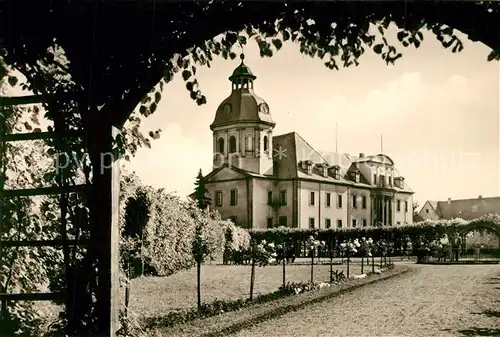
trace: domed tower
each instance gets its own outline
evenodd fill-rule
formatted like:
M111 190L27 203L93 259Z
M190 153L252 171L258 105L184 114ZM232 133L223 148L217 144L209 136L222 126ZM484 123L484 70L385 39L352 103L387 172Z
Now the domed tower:
M249 67L244 64L244 57L242 53L240 64L229 78L232 84L231 94L219 105L213 123L209 126L213 133L213 151L214 155L213 168L215 169L225 164L237 167L244 170L260 174L272 174L273 157L272 148L272 134L275 124L271 118L268 104L253 92L255 77Z

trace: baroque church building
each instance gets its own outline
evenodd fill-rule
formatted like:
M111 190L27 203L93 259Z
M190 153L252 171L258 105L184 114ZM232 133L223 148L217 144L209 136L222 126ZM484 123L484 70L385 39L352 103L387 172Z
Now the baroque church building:
M213 133L213 171L204 177L212 201L211 208L218 210L223 218L229 218L237 225L246 228L268 228L282 226L301 228L336 228L378 226L394 226L412 223L413 214L412 199L413 191L406 186L404 178L398 175L392 160L384 154L366 156L361 153L356 157L339 153L320 154L295 132L279 135L272 134L276 123L272 120L269 105L253 91L256 77L244 63L242 54L240 64L229 78L231 85L231 93L218 107L214 120L210 127Z

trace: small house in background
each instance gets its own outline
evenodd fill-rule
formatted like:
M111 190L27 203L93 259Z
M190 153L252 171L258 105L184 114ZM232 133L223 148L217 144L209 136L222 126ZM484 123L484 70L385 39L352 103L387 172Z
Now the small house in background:
M477 198L469 199L463 199L453 200L449 197L447 201L426 201L418 214L419 217L424 220L432 220L460 218L466 220L472 220L487 214L500 214L500 197L489 197L483 198L480 194ZM499 247L499 243L500 239L493 233L476 233L468 238L468 244L483 245L486 247Z

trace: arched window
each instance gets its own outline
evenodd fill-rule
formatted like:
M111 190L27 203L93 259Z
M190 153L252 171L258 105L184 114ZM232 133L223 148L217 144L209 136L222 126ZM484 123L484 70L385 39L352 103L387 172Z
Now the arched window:
M235 153L236 151L236 138L233 136L232 135L229 139L229 152L231 153Z
M268 136L264 136L264 151L268 151L268 147L269 145L268 140Z
M246 150L249 151L253 151L253 139L252 135L248 135L246 141Z
M224 153L224 140L222 137L218 139L218 152L220 153Z

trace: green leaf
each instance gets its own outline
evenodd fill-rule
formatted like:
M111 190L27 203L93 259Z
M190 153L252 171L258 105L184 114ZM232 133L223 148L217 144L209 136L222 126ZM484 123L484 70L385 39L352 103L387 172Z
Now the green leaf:
M145 105L141 105L139 109L139 112L144 115L147 111L147 107Z
M409 34L405 31L401 31L397 33L397 37L399 41L401 41Z
M8 77L8 81L9 85L13 86L12 87L16 86L16 85L18 82L18 80L16 76L9 75Z
M288 41L290 39L290 35L288 31L287 30L283 30L282 33L283 37L283 41Z
M247 38L244 36L238 36L238 43L242 45L246 45L247 43Z
M275 46L276 50L280 50L282 47L282 41L278 39L273 39L272 42L273 45Z
M157 105L160 101L161 99L161 94L160 92L156 92L155 95L155 102Z
M487 61L500 60L500 53L499 53L495 51L491 51L487 58Z
M187 82L186 85L186 89L191 92L192 90L193 92L193 83L191 82Z
M378 44L374 46L373 49L376 54L381 54L382 52L383 46L385 45L381 44Z
M229 57L232 61L233 60L237 57L236 53L232 52L229 53Z
M154 113L155 112L157 108L157 104L153 102L150 106L149 109L150 113Z
M186 81L190 78L192 74L191 73L189 70L184 70L182 73L183 80Z

